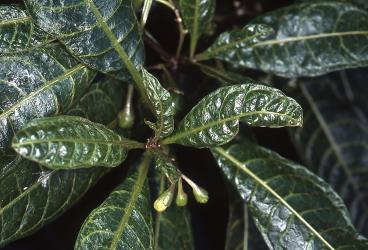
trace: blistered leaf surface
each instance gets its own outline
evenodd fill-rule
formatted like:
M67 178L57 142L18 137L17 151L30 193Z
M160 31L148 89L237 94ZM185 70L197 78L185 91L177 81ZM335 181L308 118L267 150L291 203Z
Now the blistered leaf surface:
M240 120L252 126L274 127L293 126L301 126L302 122L302 110L298 103L285 95L277 89L257 84L248 83L246 84L229 86L220 88L206 96L188 113L180 123L175 133L162 142L167 143L176 143L187 146L198 147L209 147L223 144L230 141L238 132Z

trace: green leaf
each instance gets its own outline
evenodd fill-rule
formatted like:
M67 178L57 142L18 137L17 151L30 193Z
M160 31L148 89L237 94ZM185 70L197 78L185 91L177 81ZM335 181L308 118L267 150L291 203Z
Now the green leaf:
M242 250L246 249L253 250L267 250L268 248L265 243L263 239L255 225L248 208L244 201L239 197L239 195L232 191L229 196L229 212L227 228L226 233L225 250Z
M231 72L227 70L218 68L216 68L203 64L198 63L196 64L204 74L219 81L222 85L236 84L240 82L247 82L252 81L251 79L247 77L237 73Z
M366 46L368 38L368 11L351 4L337 1L330 1L326 2L314 2L297 4L268 13L263 16L256 18L253 23L270 25L275 31L275 35L267 40L259 42L245 50L235 59L227 58L228 61L237 66L242 66L261 70L285 77L312 76L322 75L326 73L340 69L358 67L368 65L368 47Z
M149 191L147 179L147 174L150 161L150 157L146 156L138 167L138 171L132 171L120 186L115 189L106 200L89 215L85 221L81 229L77 238L75 248L76 250L85 249L95 249L97 245L100 249L154 249L154 239L151 214L151 206L149 196Z
M191 58L194 54L196 49L197 43L201 35L203 34L207 27L211 22L214 15L216 2L215 0L180 0L179 5L180 3L180 9L185 27L187 28L190 34L190 52Z
M258 228L261 232L270 249L367 249L368 241L357 233L350 220L346 209L340 197L321 179L313 174L303 167L287 160L275 153L253 144L231 144L225 147L214 148L212 152L225 175L237 189L243 200L247 202Z
M38 164L29 161L12 153L7 155L0 153L0 196L0 219L3 223L0 229L0 247L4 246L10 242L30 234L56 218L82 197L87 190L106 172L107 168L96 168L72 170L51 170L45 169ZM102 115L109 116L109 112L105 112L97 116L94 110L90 109L83 109L83 106L77 105L86 117L96 122L101 122L107 118ZM110 90L117 95L122 95L122 89L115 86L117 85L110 85ZM99 105L107 111L110 103L102 99ZM94 89L97 84L93 84L90 89ZM114 105L120 105L119 100ZM115 100L112 95L110 100Z
M181 176L181 172L177 167L175 164L175 158L170 155L166 156L157 154L155 158L155 168L166 177L170 180L171 183L177 183L177 182Z
M190 218L190 213L186 207L179 207L172 205L167 209L163 212L156 214L156 231L157 247L154 249L161 250L173 250L171 249L180 250L187 250L194 249L194 242L192 234Z
M117 71L123 68L124 64L120 57L121 52L132 61L133 65L138 66L142 64L144 60L143 44L141 40L139 26L131 0L120 1L116 0L101 0L97 1L89 0L44 1L34 0L24 0L27 6L31 15L39 27L58 38L71 52L74 55L91 67L103 72Z
M296 2L312 2L310 1L317 2L327 2L331 1L336 2L336 1L348 3L353 4L362 8L366 10L368 10L368 2L365 0L296 0Z
M80 96L87 88L95 75L95 73L87 69L86 65L78 64L59 44L53 44L25 53L19 53L16 55L0 56L0 150L4 150L9 147L13 134L29 121L35 118L54 115L67 110Z
M20 5L11 4L13 5L0 5L0 49L0 54L8 54L23 51L30 50L36 47L40 47L45 45L53 40L53 38L45 32L36 26L34 24L32 19Z
M268 26L260 24L250 24L252 25L247 25L242 28L237 28L231 31L226 31L220 35L212 45L207 49L203 52L196 56L196 60L206 60L215 58L224 60L233 63L242 63L237 61L247 60L246 59L243 54L247 54L249 49L261 42L266 40L274 33L273 29Z
M109 123L116 120L117 113L122 109L124 91L123 85L119 82L112 79L106 79L92 85L91 87L71 110L66 114L76 116L89 117L91 116L87 114L93 114L93 120L103 124L110 125Z
M56 116L56 117L36 119L28 123L17 133L13 140L12 145L13 149L23 157L36 162L51 169L63 169L86 168L95 166L114 167L119 165L125 160L127 153L130 148L140 147L144 146L124 138L101 124L91 122L87 119L75 116Z
M364 235L368 235L368 200L364 198L367 194L366 184L368 176L367 172L368 166L367 158L368 150L367 114L364 106L355 101L361 94L366 103L367 87L364 89L357 88L359 84L366 85L366 72L363 72L361 80L341 83L328 77L314 79L300 84L301 101L306 109L305 125L302 129L290 130L294 143L305 163L309 168L325 180L340 194L348 208L353 222L359 231ZM349 96L353 97L354 102L349 101ZM348 95L345 94L346 89L350 90Z
M160 83L155 77L143 68L141 68L144 86L147 92L148 97L154 108L155 114L157 120L155 124L149 123L151 127L155 130L155 138L160 139L166 137L171 134L174 129L174 124L175 104L170 94Z
M288 126L301 126L302 122L302 108L292 99L287 97L279 90L266 86L250 83L230 86L220 88L205 97L186 115L173 135L163 140L163 144L177 143L182 145L196 147L200 148L205 147L210 147L223 144L229 142L235 137L239 129L239 121L242 121L251 126L279 127Z

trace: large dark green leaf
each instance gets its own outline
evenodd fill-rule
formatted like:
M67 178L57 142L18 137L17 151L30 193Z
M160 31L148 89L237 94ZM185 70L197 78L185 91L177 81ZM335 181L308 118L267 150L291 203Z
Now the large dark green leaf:
M102 81L92 85L90 89L83 96L79 101L72 109L68 111L68 115L75 115L85 117L89 117L87 114L94 113L93 120L103 124L107 125L113 121L115 121L117 113L122 109L123 101L123 83L110 79L106 79Z
M235 65L258 69L286 77L309 76L321 75L334 70L363 66L368 64L368 11L346 2L332 1L327 2L314 2L297 4L277 10L255 19L253 23L270 25L275 31L275 35L265 41L260 42L245 50L238 52L235 57L229 56L224 59Z
M36 26L34 24L32 19L21 6L17 5L0 5L0 54L8 53L12 53L22 51L29 50L36 47L40 47L51 41L53 39L48 34Z
M0 247L4 246L8 243L30 234L57 217L65 211L73 204L106 172L106 168L99 168L72 170L48 170L43 168L39 165L24 159L14 153L5 155L0 152L0 220L3 224L0 228ZM113 110L109 109L110 102L105 102L106 98L102 98L99 104L102 109L105 107L105 112L101 114L97 115L93 109L80 105L78 107L86 117L96 122L102 122L107 119L103 115L110 116ZM111 91L118 95L123 95L122 88L115 85L110 85ZM107 96L111 96L111 100L115 100L112 96L105 92ZM122 103L118 101L117 106ZM93 84L91 90L95 88Z
M215 11L215 7L216 1L214 0L180 0L180 9L185 26L188 30L190 34L190 55L193 56L195 52L196 48L197 42L207 27L211 22Z
M225 250L267 250L268 248L255 225L248 208L244 201L239 197L239 195L232 191L229 196L229 213L226 234Z
M139 144L124 138L101 124L92 122L87 119L76 116L55 116L57 117L42 118L36 119L26 124L15 136L12 143L13 149L23 157L36 162L51 169L64 169L87 168L95 166L114 167L120 165L126 157L129 149L139 147L144 148L144 144L139 146Z
M222 33L210 47L200 54L196 56L196 60L205 60L215 58L229 61L231 62L241 60L246 60L246 58L243 59L243 54L247 52L250 48L267 39L273 34L273 30L268 26L260 24L251 24L239 29L239 28L229 31Z
M368 133L367 129L368 125L368 120L367 111L359 103L354 101L361 95L366 100L368 92L367 86L363 89L357 88L359 84L366 86L366 73L359 82L355 81L350 84L347 80L340 84L337 80L333 80L327 77L311 80L307 82L300 83L301 101L306 109L305 125L302 129L290 130L293 140L296 145L301 156L307 165L312 170L328 182L340 195L346 203L353 221L359 231L364 235L368 235L368 201L365 197L367 196L368 164ZM351 101L348 100L352 97Z
M144 59L143 44L141 40L140 33L133 6L131 0L69 0L62 1L34 0L25 0L27 6L32 16L39 27L58 38L66 45L71 52L81 60L93 68L105 72L114 71L122 69L124 65L120 55L121 52L132 61L135 66L141 65Z
M173 205L163 212L156 215L156 230L157 248L155 249L166 250L173 250L171 249L180 250L189 250L194 249L194 242L192 234L190 218L190 214L186 207L178 207Z
M176 143L183 145L195 147L209 147L223 144L232 140L239 130L239 120L253 126L279 127L286 126L302 126L302 108L292 99L287 97L280 91L271 87L250 83L245 84L229 86L220 88L205 97L186 115L173 135L163 140L163 144Z
M160 83L155 77L143 68L142 70L143 83L147 92L148 97L154 108L155 114L157 120L155 124L149 123L151 127L155 130L155 138L160 139L166 137L171 134L174 129L174 124L175 104L170 94Z
M317 2L326 2L331 1L335 2L337 1L341 2L345 2L353 4L365 9L368 10L368 1L364 0L296 0L296 2L312 2L310 1Z
M256 225L261 232L270 249L368 249L368 241L357 233L350 220L346 209L340 197L321 179L313 174L303 167L287 160L275 153L253 144L231 144L221 148L214 148L212 152L225 175L238 190L243 199L248 205L255 220Z
M154 237L152 225L151 208L147 178L147 174L150 161L150 157L145 157L139 166L137 171L133 171L124 181L121 185L114 190L107 199L88 216L83 225L80 231L76 242L75 249L94 249L98 246L101 249L154 249Z
M95 74L89 70L85 65L77 63L60 45L53 44L25 53L20 53L16 55L4 56L0 57L0 150L5 150L9 145L14 132L31 120L38 117L50 116L64 111L71 106L82 93L86 90Z

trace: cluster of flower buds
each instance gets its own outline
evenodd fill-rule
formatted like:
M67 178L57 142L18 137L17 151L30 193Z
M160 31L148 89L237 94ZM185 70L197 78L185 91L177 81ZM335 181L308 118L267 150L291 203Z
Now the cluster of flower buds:
M194 196L197 202L202 204L207 203L209 199L208 192L204 189L196 184L186 176L182 174L177 183L178 185L177 189L176 202L176 206L185 206L188 201L188 196L183 189L183 180L188 183L189 186L191 186ZM176 187L176 183L172 183L168 189L161 193L154 203L154 207L158 212L162 212L166 210L171 204L174 198L175 194Z

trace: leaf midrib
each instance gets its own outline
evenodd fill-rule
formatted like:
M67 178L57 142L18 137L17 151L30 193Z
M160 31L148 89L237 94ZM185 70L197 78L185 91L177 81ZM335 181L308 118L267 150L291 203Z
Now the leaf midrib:
M232 47L235 47L237 44L245 42L252 39L256 38L265 34L267 33L265 32L260 32L253 35L254 36L249 36L242 39L237 40L231 43L226 44L222 46L216 48L209 51L204 52L203 54L199 54L196 58L198 61L205 60L211 57L211 56L215 56L222 52L223 52ZM247 48L251 48L253 46L251 46ZM210 47L209 49L211 49Z
M366 31L353 31L339 32L323 33L312 35L305 36L289 37L283 39L275 40L277 39L261 42L247 48L249 48L258 47L270 45L286 43L298 41L316 39L320 39L324 38L333 37L356 35L364 35L368 36L368 30Z
M141 165L139 167L138 177L136 182L133 187L133 191L131 196L129 199L128 204L126 207L124 215L121 220L118 226L116 233L113 238L111 244L109 248L110 250L114 250L117 249L117 245L120 238L123 233L130 218L130 216L133 210L139 195L141 192L143 188L148 171L149 166L149 162L151 158L150 155L146 154L143 160Z
M93 144L116 145L120 145L127 146L126 148L137 146L137 142L129 140L124 139L116 140L99 140L89 139L83 140L79 139L67 138L55 138L57 139L52 139L46 140L48 139L40 140L34 140L18 143L14 143L13 142L12 147L20 147L28 145L38 144L47 143L56 143L63 142L67 143L86 144ZM143 145L145 144L140 144Z
M223 119L216 120L203 125L203 126L196 127L185 131L180 133L175 134L172 136L167 138L162 141L163 144L170 144L174 143L178 140L195 133L208 128L228 122L241 119L242 118L253 115L260 114L271 114L279 116L285 116L289 118L291 120L296 121L298 120L294 118L290 116L290 115L267 111L255 111L253 112L248 112L238 115L230 117ZM291 126L300 126L300 121L299 121L294 125L288 125Z
M18 101L18 102L2 113L0 113L0 119L4 118L5 117L18 108L29 101L36 96L46 90L50 88L55 84L71 76L75 73L87 67L82 64L78 64L69 70L64 72L63 74L57 77L52 80L45 83L42 87L35 91L30 93L30 94L23 98Z
M27 16L26 17L22 17L10 19L1 20L0 22L0 26L12 24L18 24L16 23L26 22L31 20L31 17Z
M317 238L321 240L324 245L331 250L335 250L326 239L324 239L316 229L307 222L304 218L275 191L265 182L249 169L246 165L239 161L228 152L223 149L219 147L217 147L212 150L214 151L229 161L236 167L243 171L243 172L249 176L265 189L281 203L292 213L314 234Z

